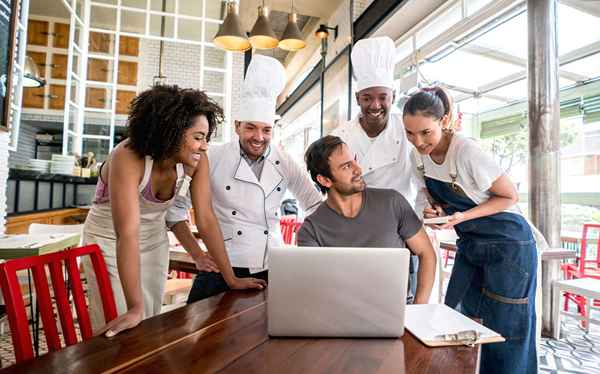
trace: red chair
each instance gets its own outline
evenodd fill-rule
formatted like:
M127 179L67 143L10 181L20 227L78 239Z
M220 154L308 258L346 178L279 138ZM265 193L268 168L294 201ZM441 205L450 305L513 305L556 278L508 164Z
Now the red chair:
M46 270L50 273L58 314L60 318L65 344L69 346L77 343L77 339L73 316L63 273L63 265L66 269L83 341L93 337L91 324L77 262L78 257L90 255L102 299L105 321L110 321L117 317L115 301L105 261L97 244L82 247L69 249L59 252L11 260L0 264L0 283L6 305L16 361L20 362L34 358L32 340L28 325L28 321L20 285L17 276L17 272L23 270L31 270L35 287L35 292L49 351L56 351L62 349L56 323Z
M583 230L581 244L580 255L576 264L563 264L561 267L565 279L590 278L600 279L600 238L598 239L595 258L592 259L588 259L587 247L588 241L588 232L592 229L598 229L600 233L600 224L583 224ZM584 297L564 292L564 311L568 311L569 301L575 302L578 309L578 313L585 316L592 311L586 311L586 301ZM597 307L600 306L600 300L594 300L592 304Z
M297 244L297 234L302 224L301 222L298 222L295 216L284 216L280 218L280 227L284 243L289 245L292 244Z

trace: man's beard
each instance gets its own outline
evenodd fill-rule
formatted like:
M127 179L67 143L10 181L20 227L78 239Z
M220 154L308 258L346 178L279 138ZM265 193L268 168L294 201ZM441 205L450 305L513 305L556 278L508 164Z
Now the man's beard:
M344 196L348 196L364 191L364 190L366 186L365 182L361 178L361 183L347 183L336 185L335 189L339 194Z

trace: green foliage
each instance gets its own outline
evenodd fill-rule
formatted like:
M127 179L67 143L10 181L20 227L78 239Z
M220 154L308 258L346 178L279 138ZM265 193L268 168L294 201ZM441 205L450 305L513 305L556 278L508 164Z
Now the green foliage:
M525 163L528 157L529 152L528 147L528 129L524 128L518 132L507 135L482 140L481 144L484 149L492 154L502 169L508 174L514 166ZM575 125L569 122L561 122L560 137L560 147L565 147L573 143L577 136L577 129Z

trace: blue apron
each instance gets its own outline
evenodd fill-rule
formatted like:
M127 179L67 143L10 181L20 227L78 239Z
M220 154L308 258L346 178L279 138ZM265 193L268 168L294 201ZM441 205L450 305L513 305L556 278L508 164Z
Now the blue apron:
M444 303L471 317L481 319L483 324L499 333L507 340L503 343L483 344L480 373L537 373L535 300L537 261L536 244L529 224L521 215L514 213L503 212L463 222L454 226L459 238L457 242L457 252ZM464 192L458 184L445 182L424 176L427 189L434 200L439 203L448 215L465 211L477 206ZM456 180L456 175L451 175L452 180Z

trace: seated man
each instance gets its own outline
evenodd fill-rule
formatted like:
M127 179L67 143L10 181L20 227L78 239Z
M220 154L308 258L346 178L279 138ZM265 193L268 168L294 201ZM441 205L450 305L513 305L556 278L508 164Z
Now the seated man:
M360 167L344 142L337 136L327 136L314 142L306 151L305 160L312 178L320 188L322 193L327 194L327 199L317 208L315 212L306 218L298 234L298 245L303 246L404 248L406 244L410 251L419 257L418 281L414 303L427 303L433 286L436 257L431 243L420 220L404 197L393 189L379 189L366 187ZM412 302L412 294L407 301Z

